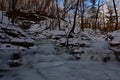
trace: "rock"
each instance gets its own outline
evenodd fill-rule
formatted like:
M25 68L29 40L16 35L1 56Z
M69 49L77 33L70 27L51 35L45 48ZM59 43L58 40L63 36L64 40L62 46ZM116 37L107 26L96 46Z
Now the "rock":
M11 60L20 60L18 59L22 58L21 54L18 52L17 52L13 54L11 58Z
M60 54L59 57L65 60L73 60L74 58L74 56L67 53L62 53L64 54Z
M9 62L9 67L18 67L22 65L20 61L21 60L12 60L10 61Z
M108 44L112 47L120 46L120 42L116 41L112 41Z
M22 56L20 52L16 52L12 54L11 59L10 59L8 64L9 64L10 67L18 67L22 65L21 60Z
M115 53L115 57L117 61L120 61L120 51L116 51Z
M116 61L120 61L120 48L118 47L110 47L109 49L114 52L114 54Z
M1 45L4 44L2 45L7 44L9 44L5 47L8 48L10 48L13 44L13 46L24 47L28 48L34 46L34 41L31 37L27 36L29 35L27 34L22 30L16 26L11 26L11 24L8 28L7 25L1 24L0 25L0 41Z
M22 22L22 24L20 26L21 29L26 30L30 28L32 23L28 22L30 21L26 22L28 21L24 22L26 21Z
M73 54L84 54L86 52L81 49L74 49L72 53Z
M105 39L106 41L110 41L114 40L114 38L111 34L107 34Z
M81 59L81 55L80 54L76 54L73 56L75 56L74 60L80 60Z
M108 62L112 59L108 56L103 58L102 57L102 62Z
M13 29L1 28L4 32L6 34L13 37L21 37L19 36L24 37L24 35L20 32L16 30Z
M26 47L27 48L34 46L34 43L29 42L25 41L23 42L8 42L11 43L13 45Z

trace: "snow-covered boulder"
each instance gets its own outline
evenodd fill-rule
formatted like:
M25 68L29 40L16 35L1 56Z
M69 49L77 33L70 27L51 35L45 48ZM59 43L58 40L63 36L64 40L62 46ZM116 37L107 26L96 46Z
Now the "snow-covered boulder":
M114 53L114 55L117 61L120 61L120 30L116 30L118 31L115 31L111 33L108 34L111 34L113 36L113 40L109 42L110 47L110 51L111 49Z
M111 41L110 44L111 48L112 47L120 46L120 42L118 41Z
M30 47L34 45L34 40L30 37L24 32L19 28L17 26L9 25L0 24L0 43L4 45L5 44L9 44L5 47L9 48L14 45L14 46L25 47ZM2 46L1 47L2 49Z
M120 41L120 30L116 30L118 31L115 31L111 33L110 33L114 38L115 41Z

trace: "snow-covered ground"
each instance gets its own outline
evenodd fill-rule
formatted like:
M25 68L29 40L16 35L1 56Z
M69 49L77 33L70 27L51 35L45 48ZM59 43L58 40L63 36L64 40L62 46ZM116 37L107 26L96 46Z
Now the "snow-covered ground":
M50 43L48 44L42 44L41 46L37 46L40 48L25 50L0 50L0 80L38 80L119 80L120 72L120 63L116 62L112 62L106 63L91 61L82 61L74 60L74 57L62 49L58 47L57 49L56 46ZM21 57L20 59L12 60L13 54L17 54L21 55ZM15 62L21 64L16 67L14 63ZM10 62L13 62L13 64L10 64ZM62 53L60 52L61 50L62 52ZM13 65L12 66L12 67L9 66Z
M67 80L65 79L72 80L119 80L120 72L120 63L116 62L111 62L107 63L101 62L91 61L87 61L75 60L75 57L74 57L68 53L70 52L66 49L62 49L62 48L57 46L49 41L44 39L44 41L36 43L37 44L39 44L36 48L19 50L15 49L17 50L0 50L0 80L39 80ZM13 57L16 53L22 57L18 57L17 55L16 59L13 59ZM16 66L15 64L18 64L18 63L21 64ZM15 62L17 63L14 64L14 61Z
M5 49L10 48L15 49L20 48L29 47L34 45L34 40L23 31L19 28L17 26L2 24L0 24L0 45L1 43L0 48L1 50L2 48Z
M7 25L8 19L7 21L8 18L4 16L4 24L0 24L0 80L120 80L120 63L117 61L120 61L120 30L106 34L102 34L98 29L97 33L94 33L94 31L90 29L85 29L85 31L83 32L79 32L80 27L76 27L75 32L75 34L73 34L73 37L69 38L68 46L65 46L67 40L66 39L67 33L68 35L68 29L71 27L60 30L56 28L52 30L49 25L49 21L53 21L54 20L49 19L36 24L32 24L30 29L25 31L16 26L11 25ZM66 24L62 23L62 27Z
M101 31L97 30L96 34L93 30L89 29L85 29L84 32L79 32L79 28L77 26L75 30L76 32L77 33L73 34L73 37L68 39L69 43L69 46L67 46L72 52L74 56L81 60L85 60L89 61L87 60L98 61L104 61L105 58L105 62L114 61L116 61L115 52L116 50L118 53L120 46L119 47L120 43L120 38L119 36L120 32L119 30L111 33L104 34L103 35ZM48 29L44 30L43 28L44 25L44 29L46 27L45 24L41 25L42 27L41 27L37 24L36 26L36 23L34 27L34 24L29 30L30 32L35 33L39 31L45 30L43 32L39 33L36 34L36 37L42 38L46 38L50 40L55 42L55 44L60 46L65 47L67 39L66 38L68 33L68 29L65 28L64 30L56 30L58 29L52 30ZM111 44L115 45L116 43L117 45L113 47L112 48Z

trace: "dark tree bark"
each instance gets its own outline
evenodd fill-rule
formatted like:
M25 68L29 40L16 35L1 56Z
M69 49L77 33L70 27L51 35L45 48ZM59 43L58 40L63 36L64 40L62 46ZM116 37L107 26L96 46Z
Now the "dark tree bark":
M84 31L84 0L80 0L81 10L81 30Z
M97 25L98 17L100 4L100 0L98 2L98 7L96 15L95 27L95 31L96 33Z
M76 25L76 20L78 9L79 4L80 0L77 0L76 8L75 9L74 18L73 25L70 31L67 36L67 40L66 45L68 45L68 40L70 37L73 32L74 34L74 30Z
M70 34L73 33L74 33L74 31L76 24L76 20L78 8L79 2L80 0L77 1L77 2L75 11L74 16L73 26L69 33L68 37L69 39Z
M64 0L64 4L63 2L64 6L63 12L64 10L63 14L63 18L65 19L66 13L66 8L67 0Z
M11 21L14 25L16 15L17 13L16 12L16 8L17 0L9 0L9 15L11 15Z
M103 31L106 32L105 26L106 27L106 23L105 23L105 12L104 12L104 5L102 6L102 11L103 11L103 24L104 24ZM102 2L105 2L102 0ZM103 3L103 4L105 4Z
M49 6L52 0L47 0L46 4L45 2L44 10L46 10Z
M112 0L113 2L115 12L116 16L116 21L115 30L119 29L118 28L118 15L116 7L115 0Z
M4 4L3 0L2 0L1 5L2 14L0 23L4 22L3 21L3 12Z
M60 30L61 29L60 20L60 14L58 4L58 0L56 0L56 9L57 21L59 29Z

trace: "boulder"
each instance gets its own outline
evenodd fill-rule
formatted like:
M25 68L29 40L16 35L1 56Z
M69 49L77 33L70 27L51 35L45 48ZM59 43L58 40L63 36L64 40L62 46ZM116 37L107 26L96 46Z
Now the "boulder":
M112 41L108 44L112 47L120 46L120 42L118 41Z
M16 26L10 25L6 26L8 25L0 24L0 41L1 45L4 44L9 44L9 46L6 46L7 48L12 46L11 45L20 47L24 47L28 48L34 46L34 40L30 37L29 36L28 34L27 34L22 30Z

